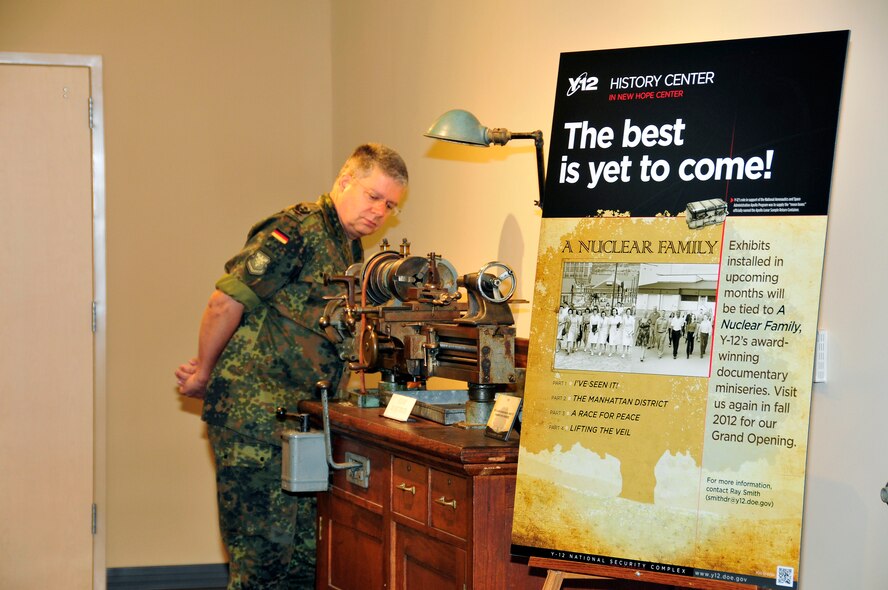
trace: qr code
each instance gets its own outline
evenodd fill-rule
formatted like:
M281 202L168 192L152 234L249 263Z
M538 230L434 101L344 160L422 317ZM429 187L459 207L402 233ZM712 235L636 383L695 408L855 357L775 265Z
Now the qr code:
M776 584L779 586L793 587L794 568L790 567L782 566L777 566Z

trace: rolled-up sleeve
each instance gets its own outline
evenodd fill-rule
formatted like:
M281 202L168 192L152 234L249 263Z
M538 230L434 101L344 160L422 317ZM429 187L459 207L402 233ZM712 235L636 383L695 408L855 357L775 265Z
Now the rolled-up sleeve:
M255 225L250 231L243 249L225 264L226 273L216 282L216 288L243 304L248 312L253 309L260 303L270 298L283 286L298 276L302 268L305 243L300 232L300 220L286 211L277 214Z

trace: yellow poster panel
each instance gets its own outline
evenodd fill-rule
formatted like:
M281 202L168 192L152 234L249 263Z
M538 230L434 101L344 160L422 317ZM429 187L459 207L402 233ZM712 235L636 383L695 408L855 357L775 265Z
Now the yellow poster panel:
M691 230L684 218L543 219L535 288L512 541L530 554L751 583L782 578L792 585L798 566L811 382L826 216L729 218L721 223Z

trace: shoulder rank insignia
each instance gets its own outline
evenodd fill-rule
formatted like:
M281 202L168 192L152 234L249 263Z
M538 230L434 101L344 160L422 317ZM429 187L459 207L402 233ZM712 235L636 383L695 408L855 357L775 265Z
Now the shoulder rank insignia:
M257 250L254 254L250 256L246 262L246 267L249 272L254 275L263 275L266 271L268 266L271 261L271 258L261 250Z

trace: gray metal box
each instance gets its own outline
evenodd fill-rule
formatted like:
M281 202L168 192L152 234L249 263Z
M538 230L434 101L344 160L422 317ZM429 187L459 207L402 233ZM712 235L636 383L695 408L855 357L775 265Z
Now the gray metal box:
M327 491L329 480L323 431L317 430L311 430L304 432L293 430L285 430L281 432L282 448L282 468L281 485L284 490L292 492L304 492Z

